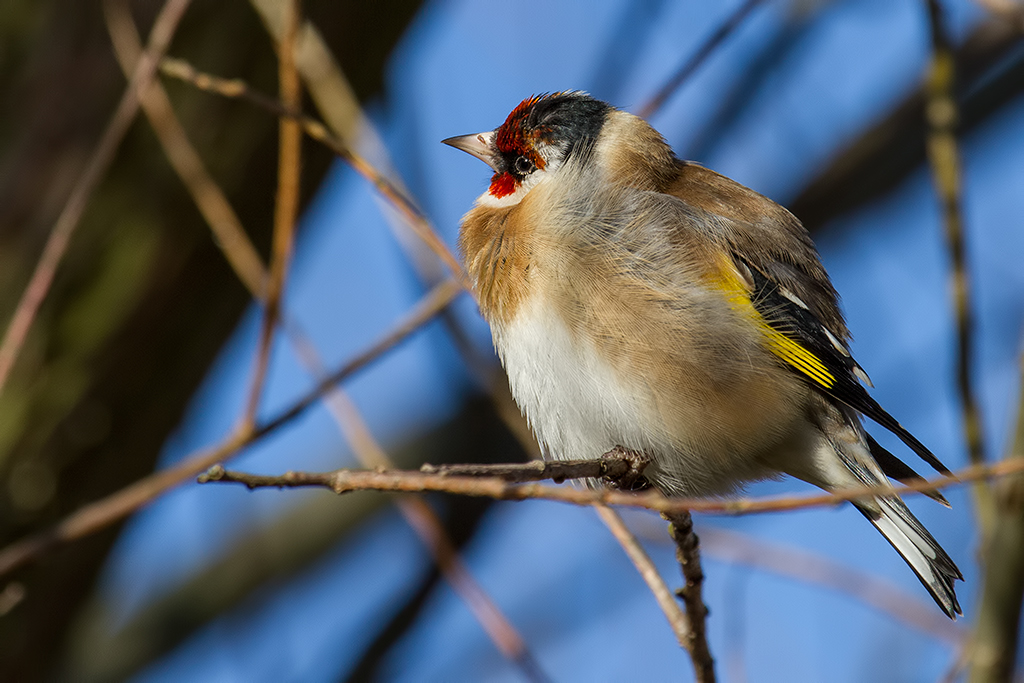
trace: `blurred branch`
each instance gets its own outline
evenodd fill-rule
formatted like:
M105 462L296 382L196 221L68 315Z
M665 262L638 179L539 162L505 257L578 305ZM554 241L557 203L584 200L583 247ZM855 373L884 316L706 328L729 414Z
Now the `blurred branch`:
M701 527L700 534L703 554L719 561L743 565L809 584L821 586L848 596L864 603L893 619L951 645L963 644L967 636L966 630L934 609L933 604L913 597L888 581L803 549L780 545L747 534L718 527L705 525ZM644 536L648 538L661 538L660 529L652 529Z
M92 534L124 518L153 500L167 490L197 475L215 464L235 455L245 447L259 441L303 414L335 385L362 369L420 329L450 303L462 289L452 280L446 280L429 292L387 333L365 350L331 373L304 396L266 422L256 427L241 429L216 446L193 453L172 467L152 474L112 494L79 509L50 529L15 542L0 550L0 577L17 568L64 544Z
M294 240L299 204L301 168L301 149L302 129L294 118L282 117L279 121L279 146L278 185L275 206L271 261L267 281L264 313L248 401L242 421L247 427L254 424L269 365L270 353L280 314L281 301L294 246ZM301 85L295 63L295 43L301 21L301 0L287 0L279 6L284 15L285 30L278 51L278 72L281 100L287 109L297 111L301 106ZM259 299L263 288L254 291L253 296Z
M324 124L253 89L240 79L226 79L200 72L182 59L166 59L160 67L165 75L187 82L204 91L231 98L243 99L266 110L276 116L298 121L305 133L333 151L369 182L402 216L413 231L463 284L469 290L469 285L461 264L437 233L421 210L408 198L404 192L341 139L329 131Z
M626 552L628 556L637 568L642 578L648 586L666 617L680 645L692 655L691 632L687 617L680 608L676 598L658 572L652 561L635 536L627 527L619 514L609 507L602 505L594 505L596 512Z
M927 151L940 204L952 266L953 311L957 329L957 383L962 405L963 429L970 461L975 464L984 463L986 458L982 420L972 381L974 325L961 200L961 162L955 134L958 112L953 96L955 69L953 51L939 0L926 0L933 42L933 57L926 90ZM1003 480L994 488L980 480L973 486L981 542L979 552L983 569L982 597L966 659L970 664L970 680L976 683L1010 680L1016 658L1021 606L1024 595L1024 478L1018 476Z
M1000 480L992 489L995 507L995 516L981 555L983 583L980 601L974 629L966 658L971 668L969 680L973 683L992 683L1011 680L1018 652L1021 614L1024 601L1024 476L1018 475ZM1024 447L1024 355L1020 360L1020 390L1016 429L1010 453L1020 453Z
M702 592L704 577L700 557L699 540L693 529L692 517L688 509L679 511L663 513L663 517L670 523L669 533L676 545L676 558L682 569L685 584L677 593L686 606L686 614L689 626L687 642L684 646L690 654L698 683L713 683L716 679L713 660L707 639L706 623L708 610L703 601Z
M227 198L213 179L175 114L171 102L159 80L153 80L141 95L141 103L165 154L177 174L188 189L196 205L215 236L216 242L247 289L253 292L264 292L266 276L262 260L249 238ZM128 0L105 0L103 7L109 33L119 62L123 71L129 75L143 54L138 34L128 7Z
M933 43L933 56L927 84L926 120L928 124L927 149L936 190L940 203L946 238L953 269L952 282L954 316L957 328L957 383L962 403L964 432L970 461L975 464L986 461L980 413L972 385L971 369L973 346L973 314L971 305L969 273L967 269L961 194L961 161L955 134L958 117L957 106L953 97L955 73L954 55L938 0L927 0ZM984 529L988 510L984 508L981 521ZM985 494L977 488L979 498Z
M602 504L647 509L662 513L676 513L687 511L727 515L741 515L831 506L881 495L901 495L926 492L960 485L977 480L995 478L1024 472L1024 457L1017 456L997 463L969 466L949 476L897 486L850 487L825 494L715 500L671 498L654 491L634 493L605 489L560 488L532 483L513 483L496 476L449 476L420 471L343 469L320 473L291 471L281 475L260 475L226 470L217 464L200 477L200 483L222 482L243 484L249 488L296 488L307 487L328 488L339 494L360 490L400 492L418 492L433 491L506 500L544 499L579 505Z
M544 681L546 677L517 631L469 572L458 555L438 516L421 498L409 497L398 501L400 512L428 548L449 584L464 601L502 654L516 664L529 680ZM314 138L325 142L362 175L370 180L378 191L403 214L412 229L464 284L468 284L462 267L418 208L391 182L352 150L350 142L356 133L350 128L343 129L344 141L334 138L320 123L302 120L297 108L284 101L281 107L286 118L303 123L306 130L313 131ZM356 407L343 391L336 389L328 395L328 405L344 436L361 462L366 466L391 467L391 461L363 421ZM322 377L325 372L313 347L293 334L293 341L305 365L316 377ZM325 47L305 59L307 75L311 70L330 71L335 67L330 53ZM260 2L258 7L276 37L270 2ZM308 24L303 38L315 45L317 35L312 25ZM347 124L361 119L361 111L355 103L355 110L346 117ZM339 71L332 80L344 82ZM292 48L282 40L281 51Z
M762 0L746 0L741 6L737 8L717 30L710 36L706 40L690 58L686 60L670 79L658 90L656 94L639 109L637 115L644 119L648 119L656 113L665 103L699 67L743 21L752 10L759 4Z
M403 497L397 503L402 515L413 528L430 553L451 587L462 599L502 654L516 665L529 681L541 682L549 680L523 639L483 588L472 575L444 532L439 520L433 510L422 497Z
M172 62L164 68L206 89L244 98L270 108L279 118L282 126L289 124L293 130L281 132L280 183L278 209L275 231L275 263L286 263L290 253L297 201L298 137L302 128L313 132L312 137L326 142L343 156L359 165L365 174L377 179L376 185L385 191L394 189L379 173L330 135L322 125L299 113L298 84L294 64L285 65L282 58L281 76L283 104L254 92L243 83L231 83L197 73L183 62ZM433 552L447 578L467 602L500 650L513 661L519 664L533 681L544 679L520 636L462 565L436 514L428 506L412 501L403 501L399 506L403 514ZM325 396L329 408L361 461L368 466L390 466L390 461L359 418L354 406L344 393L335 388ZM277 318L275 301L279 301L283 272L275 278L272 265L263 330L245 425L250 426L254 420L258 396L266 371L271 336ZM288 335L302 362L313 375L322 380L327 374L312 343L293 321L286 324ZM285 33L278 54L292 58L295 54L294 40L298 24L296 12L293 8L291 30ZM246 285L268 280L257 255L257 277L249 277L244 270L237 273ZM230 221L227 231L236 236L255 252L240 225L237 233L230 229L236 221ZM281 224L281 208L290 205L292 215ZM253 296L260 300L262 290L250 286ZM239 263L227 249L226 254L233 266ZM284 92L290 89L295 90L290 97ZM216 235L218 226L211 225Z
M926 130L922 115L927 98L923 86L894 106L884 118L861 133L830 161L787 207L811 230L876 198L893 188L926 160L925 143ZM955 51L953 56L959 71L956 96L960 113L959 132L965 134L1024 91L1024 57L1016 52L1020 44L1021 29L997 18L981 22Z
M0 344L0 394L4 387L34 319L50 287L57 269L94 191L106 173L124 136L137 115L141 93L153 78L160 59L168 47L190 0L167 0L156 19L144 54L137 64L122 97L90 159L67 199L63 209L52 229L29 282L24 291Z
M1010 0L975 0L978 4L997 17L1013 26L1019 31L1024 32L1024 4L1018 1Z
M424 544L449 584L465 603L499 651L520 669L529 681L546 681L547 677L515 628L473 576L463 562L437 514L421 496L406 496L397 500L396 504L403 517ZM327 396L327 404L344 437L363 466L381 468L392 467L392 460L373 436L355 405L345 392L336 386ZM314 349L304 342L296 344L302 361L315 377L322 378L326 373Z

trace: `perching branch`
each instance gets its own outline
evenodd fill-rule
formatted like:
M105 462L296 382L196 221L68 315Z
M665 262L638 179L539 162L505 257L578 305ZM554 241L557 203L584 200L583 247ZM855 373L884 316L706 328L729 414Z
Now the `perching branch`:
M612 452L599 459L551 461L534 460L524 463L500 464L447 464L437 466L425 463L419 471L426 474L454 477L495 477L509 483L550 480L561 484L564 480L587 478L617 480L629 474L633 469L633 462L629 459Z
M603 504L645 509L663 513L698 512L723 515L742 515L832 506L881 495L905 495L952 487L983 479L990 479L1024 472L1024 457L1017 456L998 463L968 466L950 476L895 486L883 485L847 488L824 494L711 500L705 499L670 498L652 490L635 493L604 488L594 489L549 486L536 483L513 483L496 476L452 476L414 470L364 470L342 469L329 472L288 472L282 475L261 475L227 470L215 465L200 477L200 483L226 482L243 484L249 488L327 488L339 494L363 490L390 492L421 492L432 491L513 501L540 499L579 505ZM599 459L590 462L595 466L603 460ZM523 476L517 471L515 477Z
M279 268L275 279L273 263L269 274L225 197L209 176L182 129L160 84L153 83L143 103L169 158L206 218L229 262L255 299L266 304L263 332L244 427L251 427L268 355L270 338L268 332L273 329L275 319L286 328L287 335L301 361L315 378L322 381L329 375L313 345L295 320L287 320L279 311L280 291L284 281L282 265L289 259L295 218L294 211L297 198L298 126L304 119L301 115L281 116L282 126L287 123L293 128L286 133L282 129L279 195L285 189L284 201L279 201L277 218L282 219L280 208L288 209L287 223L275 225L275 261ZM523 671L528 679L538 681L546 679L518 632L463 565L435 512L411 497L399 502L399 509L422 538L456 592L460 594L500 650ZM391 462L361 420L355 407L337 387L323 397L357 456L365 466L390 466ZM139 53L137 30L124 8L115 8L108 3L108 23L122 62L132 63ZM282 61L282 91L291 90L292 106L282 105L269 98L264 98L282 111L298 112L297 77L293 64L286 67ZM283 36L279 52L293 56L297 19L296 8L288 5L285 9L293 29ZM265 292L264 285L269 279L270 287Z
M105 497L80 508L49 529L29 536L0 549L0 577L62 545L93 534L127 517L169 489L199 474L208 468L235 455L248 446L259 441L300 416L334 386L362 369L406 339L437 315L463 290L452 280L447 280L429 292L390 330L369 347L329 374L304 396L269 420L257 427L236 432L216 446L197 451L170 468L156 472Z
M676 556L681 567L684 579L684 586L676 592L684 602L689 625L689 631L686 646L694 665L696 680L700 683L713 683L716 679L713 660L707 639L706 621L708 610L703 601L702 592L704 577L700 557L699 540L693 529L692 517L688 510L662 514L670 524L669 532L677 547Z

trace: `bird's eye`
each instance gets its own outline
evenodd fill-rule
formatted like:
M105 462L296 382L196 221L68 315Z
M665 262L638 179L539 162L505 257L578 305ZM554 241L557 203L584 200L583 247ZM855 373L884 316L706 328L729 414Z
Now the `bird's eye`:
M518 156L513 163L514 170L519 175L523 176L527 175L535 170L536 166L531 160L524 156Z

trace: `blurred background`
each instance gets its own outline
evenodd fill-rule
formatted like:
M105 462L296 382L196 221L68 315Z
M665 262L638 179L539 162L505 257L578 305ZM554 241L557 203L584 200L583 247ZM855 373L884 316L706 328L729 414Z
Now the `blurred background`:
M303 0L302 13L317 34L303 33L304 107L403 189L454 249L459 219L488 184L488 168L439 140L495 128L521 99L536 93L576 88L638 113L718 31L723 39L649 117L681 157L698 161L788 206L810 229L843 300L858 359L875 381L874 397L956 471L970 463L964 432L947 220L925 152L941 96L925 87L947 49L954 59L965 261L971 280L971 385L981 411L979 445L992 462L1012 452L1020 401L1024 271L1024 8L1011 0L843 0L519 2ZM592 510L545 502L501 503L439 495L425 498L474 578L523 639L526 655L506 657L439 571L394 496L198 485L190 478L129 516L27 559L0 576L0 681L565 681L690 680L693 668L634 567ZM244 415L263 313L234 272L168 156L167 123L147 109L131 125L89 202L0 396L0 543L38 537L70 514L229 436ZM720 679L730 681L1011 680L1024 570L1024 488L1018 476L984 489L979 505L968 486L949 490L950 511L918 496L909 503L962 569L963 620L948 622L889 545L849 506L745 517L694 516L703 551L709 636ZM9 321L73 186L79 180L126 86L113 43L146 40L163 1L5 0L0 23L0 307ZM358 466L350 440L362 424L400 467L442 462L511 462L534 454L508 401L487 328L464 294L444 314L347 382L334 405L348 416L348 438L321 402L232 459L231 468L268 474ZM302 144L301 219L282 306L287 320L333 370L380 338L447 274L441 261L410 233L402 213L328 147L307 137ZM186 137L264 261L269 260L278 162L277 117L257 105L207 92L166 74L156 76ZM168 55L276 98L283 0L194 0L173 35ZM258 421L275 417L316 385L300 354L283 336L274 343ZM682 582L664 522L653 513L623 514L672 588ZM1001 642L1010 662L986 679L971 643ZM783 480L749 487L752 496L810 491L801 483ZM894 437L872 428L880 442L918 468Z

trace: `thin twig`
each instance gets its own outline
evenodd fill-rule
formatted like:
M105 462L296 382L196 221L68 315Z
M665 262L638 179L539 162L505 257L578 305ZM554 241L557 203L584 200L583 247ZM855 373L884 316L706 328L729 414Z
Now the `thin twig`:
M638 114L641 118L648 119L660 109L668 99L698 68L742 22L751 11L759 4L762 0L746 0L700 47L691 57L687 59L669 80L653 97L638 110Z
M532 460L525 463L499 464L466 464L422 465L420 472L444 476L497 477L509 483L549 480L559 483L569 479L594 478L618 479L631 471L633 465L631 460L610 454L606 454L601 459L553 461Z
M692 517L689 511L683 510L677 512L663 513L663 517L670 522L670 534L676 545L676 558L682 570L684 585L677 593L685 605L689 628L688 638L685 646L689 653L694 667L697 683L713 683L716 679L713 659L707 639L706 623L708 610L703 601L702 591L704 578L700 556L699 540L693 529Z
M957 383L962 403L964 432L970 461L976 464L985 461L984 437L978 404L972 387L973 317L969 274L967 264L961 193L961 163L955 132L958 114L954 93L955 67L952 45L944 25L941 6L937 0L927 0L933 40L933 57L927 85L926 119L928 123L927 147L934 183L941 207L945 233L953 268L952 279L953 307L957 330Z
M214 464L232 456L257 438L256 432L249 430L243 430L235 433L217 446L197 452L176 465L154 473L127 486L112 494L79 509L48 530L34 534L11 544L0 550L0 576L5 575L17 568L68 542L83 538L103 529L135 512L170 488L179 484Z
M618 512L604 505L594 505L596 512L625 551L648 586L666 617L681 647L689 650L690 637L687 617L683 613L675 596L668 587L650 558L636 537L625 524Z
M351 136L346 142L332 136L323 125L254 91L241 81L227 82L195 71L190 65L179 62L167 62L166 71L183 77L200 87L247 99L270 109L279 115L296 117L310 136L324 143L349 162L355 169L372 182L385 199L404 217L405 223L452 271L469 288L464 271L425 216L398 186L352 151ZM436 515L419 499L400 502L399 507L433 553L439 566L457 593L461 595L503 653L514 660L532 681L546 678L520 636L464 567L452 548ZM328 396L328 404L336 414L346 436L364 464L389 465L385 452L375 441L350 401L339 388ZM316 369L315 353L306 362L307 366ZM358 113L358 105L353 96L351 105ZM510 425L514 434L522 436L521 431ZM300 340L296 347L302 349L305 345ZM454 331L457 342L459 338L457 327ZM498 410L504 419L508 413ZM597 474L609 471L607 467ZM339 136L344 134L336 129Z
M399 511L427 548L446 580L463 600L494 644L504 656L519 667L527 679L533 681L544 681L548 680L520 634L469 571L457 552L436 512L421 497L407 496L396 501ZM340 387L335 386L326 396L326 403L347 442L363 466L383 468L392 466L392 461L374 437L351 399ZM297 328L289 327L289 338L299 354L300 359L310 373L322 380L327 373L311 343Z
M438 257L466 289L470 289L468 279L458 259L441 238L424 214L407 195L365 159L328 130L324 124L253 89L240 79L226 79L200 72L182 59L166 59L161 66L164 74L187 82L202 90L231 98L244 99L265 109L276 116L298 121L305 133L326 146L344 160L394 206L414 232Z
M982 586L972 635L961 662L962 666L970 666L970 683L984 683L1010 680L1018 654L1024 590L1024 475L1000 479L992 488L995 513L991 530L981 553ZM1024 452L1024 384L1022 383L1018 403L1015 433L1010 453ZM1024 383L1024 356L1019 359L1019 379Z
M543 676L518 633L463 566L433 509L409 499L398 504L411 526L424 534L424 540L439 563L447 567L445 574L501 650L522 668L530 680L543 680ZM191 164L174 164L201 210L205 199L212 197L220 212L203 212L216 236L226 234L232 241L218 239L231 265L255 298L262 299L263 285L267 278L265 268L226 198L209 176L197 155L192 154ZM366 466L388 466L390 462L360 420L351 420L355 408L340 389L335 388L323 396L328 407ZM172 163L178 148L193 150L159 83L154 83L149 92L159 91L164 108L150 118ZM282 317L288 338L304 365L320 381L328 375L313 344L296 323ZM116 27L124 43L137 42L137 34L129 16L124 16Z
M422 497L405 497L398 501L398 506L404 517L421 538L448 582L469 607L492 641L496 644L503 655L518 666L528 680L540 683L550 680L518 632L472 575L452 544L435 513Z
M269 365L270 352L280 313L281 300L294 245L294 237L299 208L302 128L294 118L280 117L279 122L279 147L278 186L275 207L272 255L267 283L264 313L249 397L243 419L246 424L254 424ZM289 0L281 4L285 15L285 31L278 47L280 99L288 110L299 111L301 104L301 86L295 63L295 42L301 22L301 0Z
M254 297L262 301L265 297L266 272L261 258L249 239L237 215L224 194L211 176L180 123L164 88L158 80L153 80L141 96L141 104L171 165L190 193L197 207L215 236L215 243L220 247L232 268L249 291L254 292ZM106 0L103 5L105 17L116 55L123 71L129 75L141 57L142 46L126 0Z
M966 629L942 615L930 601L921 600L905 592L889 581L803 549L781 545L747 534L715 526L702 525L700 534L702 553L706 556L724 562L743 565L762 571L766 571L807 584L821 586L846 595L864 603L893 619L951 645L962 645L967 635ZM649 532L643 535L647 538L660 538L663 532L659 524L657 530L651 525Z
M846 488L823 494L715 500L703 499L669 498L653 490L635 493L606 489L589 489L550 486L533 483L514 484L494 476L479 477L442 475L413 470L391 470L377 471L342 469L329 472L288 472L282 475L259 475L225 470L220 466L212 468L200 478L201 483L218 482L240 483L251 489L314 487L328 488L339 494L362 490L401 492L418 492L433 491L506 500L543 499L579 505L602 504L647 509L662 513L689 511L723 515L742 515L832 506L882 495L902 495L925 492L956 486L981 479L991 479L1024 472L1024 457L1015 457L997 463L969 466L949 476L897 486L884 485Z
M1017 0L974 0L981 6L989 12L1015 27L1019 31L1024 31L1024 4Z
M85 168L71 192L51 231L35 269L20 299L0 345L0 393L2 393L14 365L41 304L49 290L55 274L94 191L106 173L123 138L138 112L140 94L153 78L160 59L168 47L180 21L191 0L167 0L154 22L146 50L138 62L119 103Z
M0 577L61 545L85 537L117 522L141 508L169 489L197 475L210 467L235 455L247 446L260 440L301 415L335 385L362 369L403 341L440 313L462 290L453 280L447 280L433 289L388 332L362 352L331 373L312 390L291 406L257 428L240 430L216 446L193 453L172 467L152 474L72 513L52 528L17 541L0 550Z

